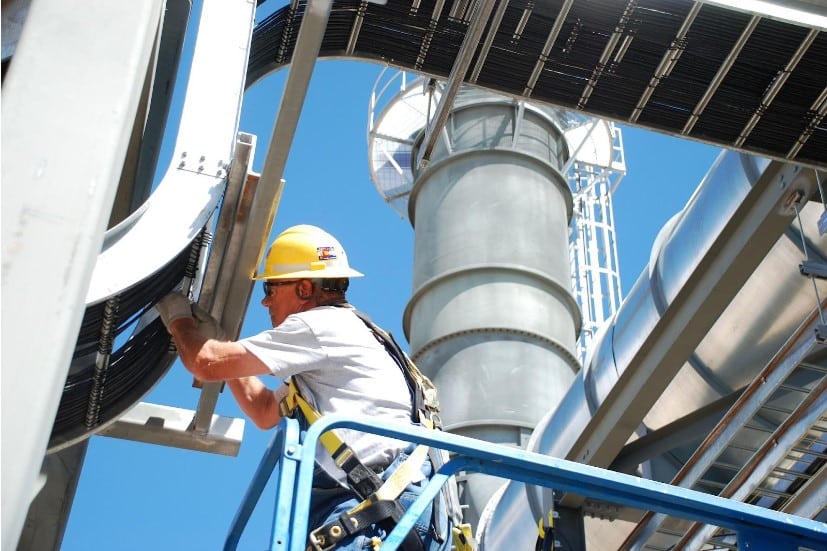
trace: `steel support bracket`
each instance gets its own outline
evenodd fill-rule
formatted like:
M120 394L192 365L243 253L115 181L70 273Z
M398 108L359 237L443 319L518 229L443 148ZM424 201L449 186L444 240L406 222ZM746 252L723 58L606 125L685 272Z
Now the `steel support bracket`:
M805 260L799 264L799 268L802 275L816 277L822 279L827 279L827 264L821 262L809 260Z
M209 426L205 432L196 432L190 429L195 412L191 410L141 402L108 427L99 433L99 435L192 450L237 457L241 444L245 421L241 419L212 415Z

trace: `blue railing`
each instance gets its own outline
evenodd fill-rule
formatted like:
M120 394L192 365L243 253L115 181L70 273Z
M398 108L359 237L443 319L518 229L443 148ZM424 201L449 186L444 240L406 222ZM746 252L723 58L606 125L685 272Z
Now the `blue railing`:
M577 463L465 437L418 427L408 427L366 419L362 420L331 415L322 418L307 431L304 443L300 443L298 423L288 418L281 422L256 472L232 525L224 547L225 551L235 551L242 533L273 472L277 472L276 505L271 536L271 550L304 551L305 547L316 444L320 435L333 428L348 428L448 450L454 456L431 479L420 496L411 506L385 541L383 551L396 551L404 537L450 477L460 471L478 472L637 508L727 528L737 532L739 549L754 551L798 550L802 547L818 551L827 551L827 524L691 490Z

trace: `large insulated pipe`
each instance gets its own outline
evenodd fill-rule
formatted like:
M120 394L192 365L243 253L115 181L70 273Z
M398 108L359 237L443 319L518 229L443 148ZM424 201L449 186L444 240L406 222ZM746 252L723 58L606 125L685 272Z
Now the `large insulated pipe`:
M467 89L460 92L428 167L417 173L409 204L410 219L415 227L413 293L404 313L404 327L414 360L439 388L444 426L451 432L506 445L524 447L531 432L551 404L559 403L580 366L573 353L580 326L580 312L570 290L568 225L573 203L566 178L559 172L570 152L552 110L538 110L501 97ZM473 474L460 484L467 521L475 523L481 509L502 481Z
M643 425L654 430L697 409L749 382L817 304L812 282L799 273L799 264L806 254L813 260L827 257L827 243L818 233L817 221L822 205L810 203L802 208L803 241L789 199L811 196L816 182L812 170L782 170L765 160L726 151L719 157L683 211L674 217L661 231L654 245L649 266L640 276L615 317L596 340L596 347L561 404L542 420L531 439L530 450L570 459L578 442L586 433L620 379L639 367L641 355L657 346L675 349L688 345L679 341L693 338L689 335L656 345L650 342L668 316L675 316L674 307L687 310L688 302L675 303L690 288L702 288L697 282L714 268L708 261L713 256L723 257L734 242L769 251L762 257L739 256L742 266L727 266L719 280L709 280L706 291L715 299L704 302L694 318L712 320L704 335L680 363L676 376L658 399L651 399ZM527 499L519 499L524 485L510 483L496 503L492 500L487 509L482 533L483 549L520 548L533 544L537 514L549 505L549 492L530 488ZM733 224L759 184L764 190L756 204L764 204L764 217L751 226ZM743 269L746 281L738 287L719 289L727 273ZM660 461L653 469L657 479L669 481L675 467ZM605 549L617 546L604 537ZM819 291L824 297L825 284L819 283Z

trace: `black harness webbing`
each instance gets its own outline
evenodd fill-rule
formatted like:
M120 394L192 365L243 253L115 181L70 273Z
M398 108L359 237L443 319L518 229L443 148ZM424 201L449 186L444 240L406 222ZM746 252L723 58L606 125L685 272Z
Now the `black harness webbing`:
M441 422L438 415L439 410L436 389L428 378L421 374L417 367L409 360L391 333L385 331L378 326L364 313L347 304L336 304L342 307L349 307L358 318L369 328L376 338L383 346L402 372L410 393L412 403L411 420L415 423L421 423L432 428L441 428Z

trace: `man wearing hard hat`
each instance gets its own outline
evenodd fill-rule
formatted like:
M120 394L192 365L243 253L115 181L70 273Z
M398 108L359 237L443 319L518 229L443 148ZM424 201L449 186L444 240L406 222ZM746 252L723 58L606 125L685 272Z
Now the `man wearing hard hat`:
M170 293L155 306L173 338L184 366L200 381L225 381L243 411L263 430L275 426L284 415L296 415L305 427L319 416L334 413L408 423L422 419L422 384L430 385L389 336L347 303L345 295L350 278L364 275L350 268L344 249L334 237L316 226L298 225L281 232L270 247L263 272L254 279L263 281L264 296L260 304L267 308L273 328L235 342L226 341L216 321L180 293ZM338 428L334 433L346 454L320 446L316 454L317 465L310 509L308 545L311 549L375 549L419 492L434 469L425 447L367 433ZM406 551L436 551L450 547L450 529L445 507L440 503L430 505L401 546ZM288 383L273 392L258 378L270 374ZM427 387L425 402L436 402L433 386ZM381 496L393 496L381 503L370 497L381 487ZM392 475L395 471L416 473L404 479ZM422 379L411 381L408 366ZM397 468L407 460L409 467Z

